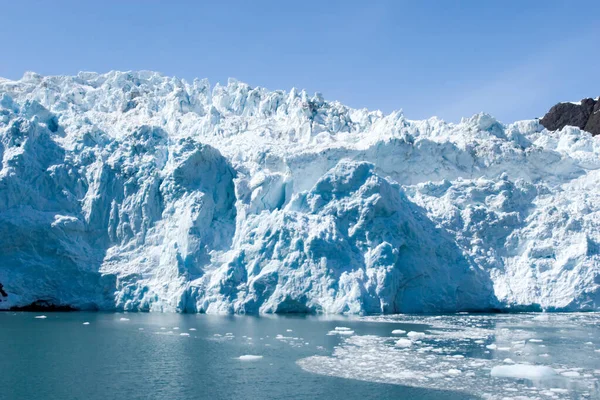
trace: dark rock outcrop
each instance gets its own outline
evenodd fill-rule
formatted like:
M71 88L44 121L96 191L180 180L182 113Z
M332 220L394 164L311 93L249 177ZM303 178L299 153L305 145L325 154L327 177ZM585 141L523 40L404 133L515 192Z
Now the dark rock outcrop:
M560 103L553 106L550 110L540 121L543 126L549 130L558 130L563 128L568 125L576 127L589 132L593 135L600 135L600 100L595 100L591 98L583 99L580 104L566 103Z

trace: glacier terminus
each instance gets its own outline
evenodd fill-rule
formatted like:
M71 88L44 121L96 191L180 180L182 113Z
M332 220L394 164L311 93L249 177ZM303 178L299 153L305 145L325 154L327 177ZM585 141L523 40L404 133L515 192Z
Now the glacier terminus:
M535 119L505 125L483 112L454 125L435 118L420 121L407 119L401 111L387 114L348 107L302 91L270 91L233 80L211 88L207 80L186 81L152 72L81 73L76 76L43 76L30 72L17 81L0 79L0 309L42 305L88 310L167 311L202 313L423 313L469 311L600 311L600 139L574 126L550 132Z

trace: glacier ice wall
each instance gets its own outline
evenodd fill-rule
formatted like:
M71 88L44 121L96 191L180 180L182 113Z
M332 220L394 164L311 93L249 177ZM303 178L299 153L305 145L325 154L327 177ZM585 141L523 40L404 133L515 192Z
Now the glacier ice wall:
M9 296L0 298L0 309L40 302L83 309L108 309L232 313L309 312L350 313L440 312L501 309L600 310L600 144L589 134L571 126L551 133L534 120L504 125L484 113L451 125L435 118L422 121L409 120L400 112L389 114L354 109L294 90L287 92L254 88L234 80L211 89L207 81L188 82L151 72L82 73L73 77L45 77L28 72L20 81L0 80L0 282Z

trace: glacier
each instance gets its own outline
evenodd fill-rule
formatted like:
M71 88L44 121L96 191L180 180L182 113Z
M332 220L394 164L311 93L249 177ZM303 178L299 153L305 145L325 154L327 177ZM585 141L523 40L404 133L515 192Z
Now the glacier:
M573 126L550 132L534 119L505 125L483 112L454 125L435 118L419 121L407 119L401 111L388 114L349 107L294 89L288 92L256 88L235 80L211 88L207 80L187 81L153 72L80 73L76 76L43 76L28 72L19 80L0 79L0 281L7 296L0 297L0 310L37 304L101 310L198 312L203 313L424 313L470 311L591 311L600 309L600 140Z

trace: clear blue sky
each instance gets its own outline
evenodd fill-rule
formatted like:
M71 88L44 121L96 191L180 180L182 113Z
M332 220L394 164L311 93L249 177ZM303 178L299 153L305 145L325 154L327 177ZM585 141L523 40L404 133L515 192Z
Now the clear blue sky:
M19 78L28 70L44 74L74 74L81 70L96 71L148 69L184 78L207 77L213 84L234 77L251 85L276 89L305 88L310 92L321 91L327 99L340 101L350 106L389 111L402 108L408 118L416 119L436 115L452 122L484 110L505 122L538 116L558 101L600 96L600 1L505 0L451 1L412 0L370 1L281 1L248 0L244 1L107 1L53 1L0 0L0 33L2 38L0 76L13 79Z

